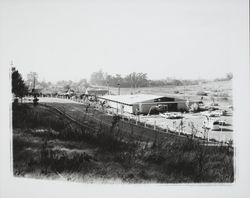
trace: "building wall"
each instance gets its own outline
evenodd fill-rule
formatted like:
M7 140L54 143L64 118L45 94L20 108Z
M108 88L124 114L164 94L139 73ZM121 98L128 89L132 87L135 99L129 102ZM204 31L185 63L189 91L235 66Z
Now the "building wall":
M133 107L133 114L137 114L136 113L138 109L140 112L139 107L140 109L139 104L134 104Z
M177 104L177 108L178 112L180 110L188 110L187 106L186 105L186 100L184 99L175 98L175 101L178 102Z
M118 112L122 114L126 112L127 113L132 113L130 114L134 113L133 106L122 104L118 104Z
M136 114L137 110L138 109L140 113L144 114L148 114L151 108L152 111L154 109L152 108L158 104L161 104L160 102L154 102L154 100L150 100L142 102L137 104L129 105L122 104L115 102L106 100L108 105L113 108L114 108L116 112L118 108L118 112L121 113L128 112L126 113ZM177 102L175 103L169 103L171 104L161 103L163 104L161 105L166 105L170 106L168 108L169 111L174 111L187 110L186 101L187 100L177 98L173 98L174 102ZM194 102L189 101L189 106L194 103ZM149 103L151 104L146 104Z
M153 109L151 108L155 106L158 104L145 104L141 103L140 105L139 103L139 109L140 113L147 114L149 113L150 109Z
M186 106L185 102L181 102L183 103L177 103L177 110L187 110L187 106Z
M135 110L133 106L117 103L118 102L108 101L106 99L106 103L112 108L116 109L116 112L118 108L118 112L121 113L127 112L128 113L134 113L135 111Z
M140 112L140 113L147 114L148 114L149 111L151 107L156 106L156 104L143 104L146 103L154 103L154 100L147 100L149 101L145 101L138 104L137 106Z
M186 100L181 100L180 98L179 102L180 101L177 105L178 110L188 110L188 108L186 104ZM189 107L193 104L197 102L195 102L189 101Z
M150 112L152 112L155 106L156 107L158 105L162 105L167 106L162 108L162 112L167 111L177 111L181 109L179 107L178 109L178 104L176 103L170 103L168 104L164 103L160 104L162 103L143 104L144 103L140 104L141 108L140 107L141 111L140 112L144 114L148 114L150 110Z
M116 103L111 101L107 101L107 104L111 107L115 109L119 108L118 107L118 103Z

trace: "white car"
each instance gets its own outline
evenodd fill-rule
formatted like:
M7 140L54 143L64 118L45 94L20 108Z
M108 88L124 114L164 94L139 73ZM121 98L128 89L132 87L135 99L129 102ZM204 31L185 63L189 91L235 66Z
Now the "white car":
M161 116L167 119L178 119L183 118L182 114L180 113L160 113L160 117Z
M220 126L219 121L211 121L207 123L203 126L207 129L214 130L219 130L220 128Z
M220 111L214 111L208 112L210 111L207 111L200 113L205 116L212 117L218 117L222 116L222 112Z

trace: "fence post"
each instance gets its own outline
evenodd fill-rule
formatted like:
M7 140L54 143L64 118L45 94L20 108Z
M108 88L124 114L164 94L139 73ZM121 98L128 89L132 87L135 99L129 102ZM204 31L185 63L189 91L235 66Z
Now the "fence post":
M146 121L145 120L144 127L148 127L146 125Z
M159 130L158 130L156 131L155 132L155 143L157 150L158 153L159 140Z
M156 130L156 119L154 122L154 130Z

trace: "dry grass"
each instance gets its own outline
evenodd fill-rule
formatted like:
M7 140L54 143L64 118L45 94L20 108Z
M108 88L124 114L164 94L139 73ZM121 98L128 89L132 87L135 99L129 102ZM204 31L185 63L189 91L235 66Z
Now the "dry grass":
M233 182L234 178L233 155L233 150L229 147L206 147L190 139L188 139L180 144L179 140L170 141L160 146L150 143L139 141L131 137L125 137L118 133L116 133L114 128L101 127L94 133L76 125L70 122L47 107L39 106L35 107L26 104L13 107L13 145L14 167L14 175L19 176L39 178L56 179L71 181L95 183L155 183L206 182Z

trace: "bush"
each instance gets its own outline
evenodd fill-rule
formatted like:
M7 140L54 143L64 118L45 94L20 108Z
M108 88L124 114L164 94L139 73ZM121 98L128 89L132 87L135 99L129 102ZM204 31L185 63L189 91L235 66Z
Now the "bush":
M15 121L20 123L24 119L26 124L31 121L35 120L38 124L43 126L44 131L32 133L37 130L32 128L29 133L24 132L28 137L26 142L21 141L17 136L14 139L14 151L15 169L24 175L29 171L33 171L29 168L25 168L32 166L37 169L42 169L42 173L45 174L52 172L70 172L79 174L91 172L92 173L97 170L104 170L98 161L98 155L102 157L112 165L112 169L108 169L104 172L105 176L114 175L114 172L122 170L120 177L126 181L134 181L139 177L139 182L144 180L160 182L230 182L234 181L233 152L232 142L228 147L209 147L205 146L196 139L189 138L183 139L172 136L174 138L165 139L160 143L149 146L152 142L145 142L133 136L126 136L115 126L119 121L119 117L113 120L114 124L113 128L104 125L97 129L94 122L89 121L87 124L91 128L93 125L93 130L86 128L75 123L63 124L70 122L49 113L45 114L42 110L38 112L32 111L39 108L31 108L26 111L25 116L21 113L14 113ZM77 145L77 149L82 149L79 145L83 142L97 148L94 157L84 153L68 153L63 150L53 148L54 146L51 141L58 138L63 144L68 144L71 139L75 141L70 143L70 148L74 149ZM37 150L37 153L31 152L29 158L23 154L28 147L37 149L30 149L30 151ZM49 127L53 128L62 129L58 133L54 133ZM39 143L29 138L33 137L43 139ZM23 165L16 168L17 161ZM17 106L15 110L19 108L24 111L23 107ZM192 107L194 110L197 104ZM108 158L103 156L108 154ZM61 126L65 126L63 130ZM35 160L31 160L33 156ZM137 171L136 175L133 171Z
M199 110L199 105L197 103L193 103L190 107L190 111L193 112L198 112Z

